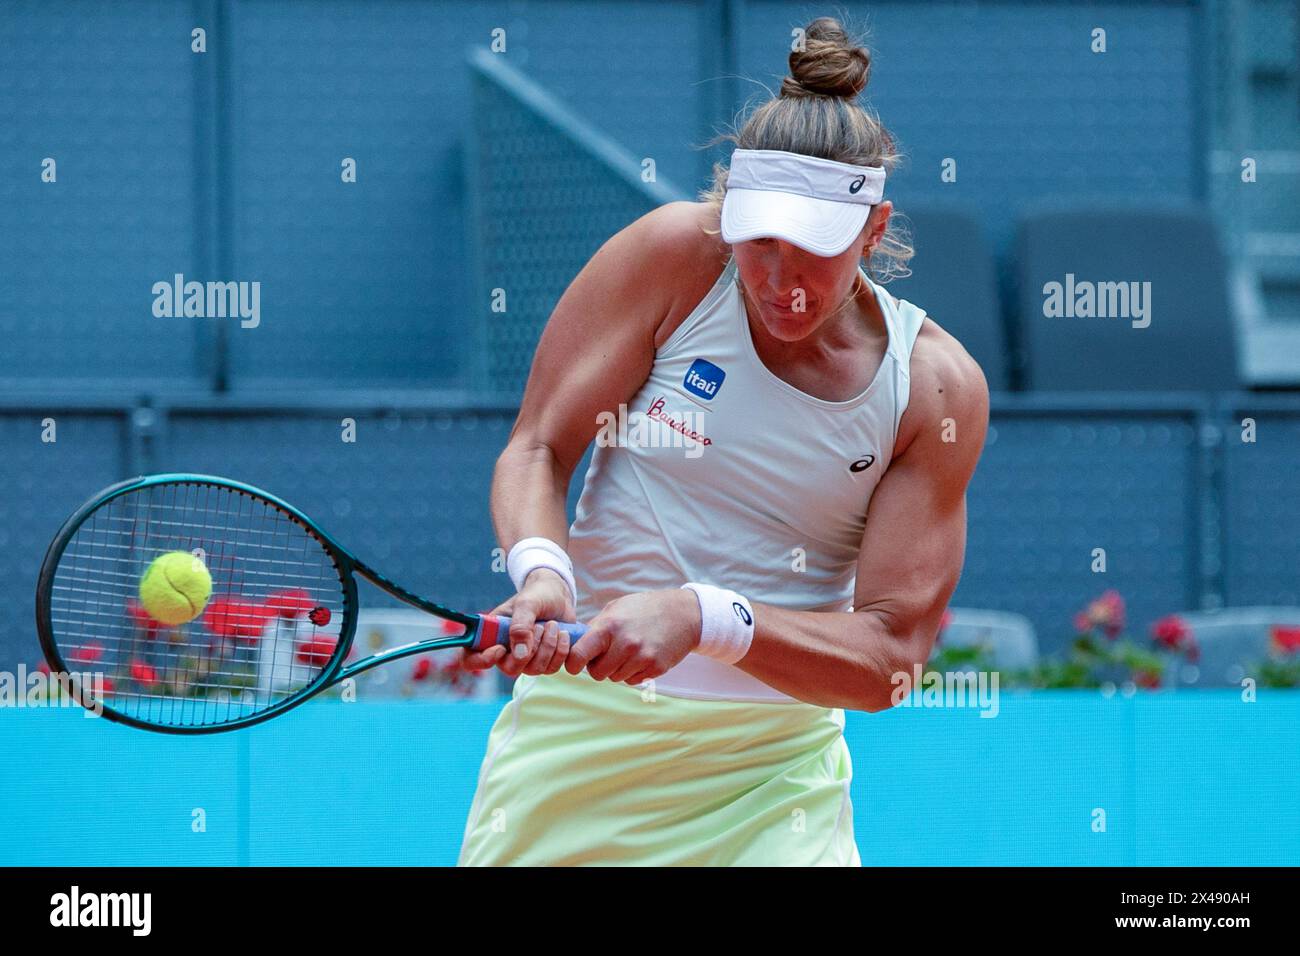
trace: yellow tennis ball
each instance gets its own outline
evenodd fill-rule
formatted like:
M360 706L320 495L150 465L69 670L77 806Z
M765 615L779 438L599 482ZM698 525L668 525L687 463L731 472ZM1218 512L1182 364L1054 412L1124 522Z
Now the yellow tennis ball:
M177 625L194 619L202 613L211 595L212 583L210 573L202 561L193 554L182 551L173 551L156 558L148 567L139 584L139 596L142 607L154 619L166 625Z

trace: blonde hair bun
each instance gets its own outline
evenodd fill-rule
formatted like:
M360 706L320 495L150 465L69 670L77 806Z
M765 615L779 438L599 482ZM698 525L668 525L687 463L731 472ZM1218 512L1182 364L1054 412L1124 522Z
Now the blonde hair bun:
M808 24L804 31L802 49L791 52L788 59L791 75L783 79L779 96L784 97L817 95L855 99L867 86L870 74L871 58L868 50L851 39L837 20L830 17L819 17Z

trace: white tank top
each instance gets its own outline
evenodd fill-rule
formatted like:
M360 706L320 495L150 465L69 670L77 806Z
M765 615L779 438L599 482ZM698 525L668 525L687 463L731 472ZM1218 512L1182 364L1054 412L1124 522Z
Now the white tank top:
M708 293L657 352L650 375L619 420L609 420L607 434L598 436L568 539L577 587L578 621L589 621L613 598L646 590L673 589L691 580L732 589L755 601L800 611L850 611L869 498L892 456L898 425L909 398L909 358L925 312L904 300L898 305L860 269L884 316L889 345L879 370L865 392L837 403L810 396L769 371L755 351L734 259L730 260ZM732 665L692 653L654 682L654 691L692 698L790 702L794 699ZM621 424L624 444L608 444Z

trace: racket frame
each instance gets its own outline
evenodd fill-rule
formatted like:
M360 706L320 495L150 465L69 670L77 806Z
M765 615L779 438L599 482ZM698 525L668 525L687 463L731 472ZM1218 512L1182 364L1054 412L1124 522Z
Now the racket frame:
M301 511L279 498L254 486L222 477L195 473L165 473L140 476L109 486L90 498L65 521L47 550L38 579L36 598L36 625L41 646L49 666L69 675L69 683L82 706L99 710L108 720L145 730L176 734L205 734L243 729L285 713L326 689L382 663L422 653L459 647L478 649L500 641L499 626L509 620L489 614L466 614L420 597L373 570L351 554ZM175 726L155 723L113 710L105 700L88 703L75 681L76 673L66 665L55 641L51 619L53 583L59 562L73 537L91 515L116 498L149 487L167 484L196 484L217 486L260 499L280 510L318 541L339 573L344 595L343 621L332 657L310 683L272 706L246 717L216 725ZM394 597L429 614L465 625L465 633L415 642L382 651L344 666L354 641L358 617L357 574Z

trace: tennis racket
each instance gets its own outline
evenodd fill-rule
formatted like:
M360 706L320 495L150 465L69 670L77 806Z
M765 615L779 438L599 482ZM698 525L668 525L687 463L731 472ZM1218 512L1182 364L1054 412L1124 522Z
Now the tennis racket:
M509 616L457 611L411 593L360 562L295 507L254 487L219 477L191 474L162 474L131 479L102 490L70 517L49 547L39 575L36 605L39 640L52 673L63 675L79 702L118 722L148 730L189 734L236 730L280 715L320 692L384 662L456 646L476 651L508 642ZM439 636L388 649L346 665L356 629L358 574L395 597L442 620ZM141 605L140 580L155 559L172 552L189 552L211 579L210 595L194 619L171 626L157 620ZM559 622L575 643L587 629L583 624Z

